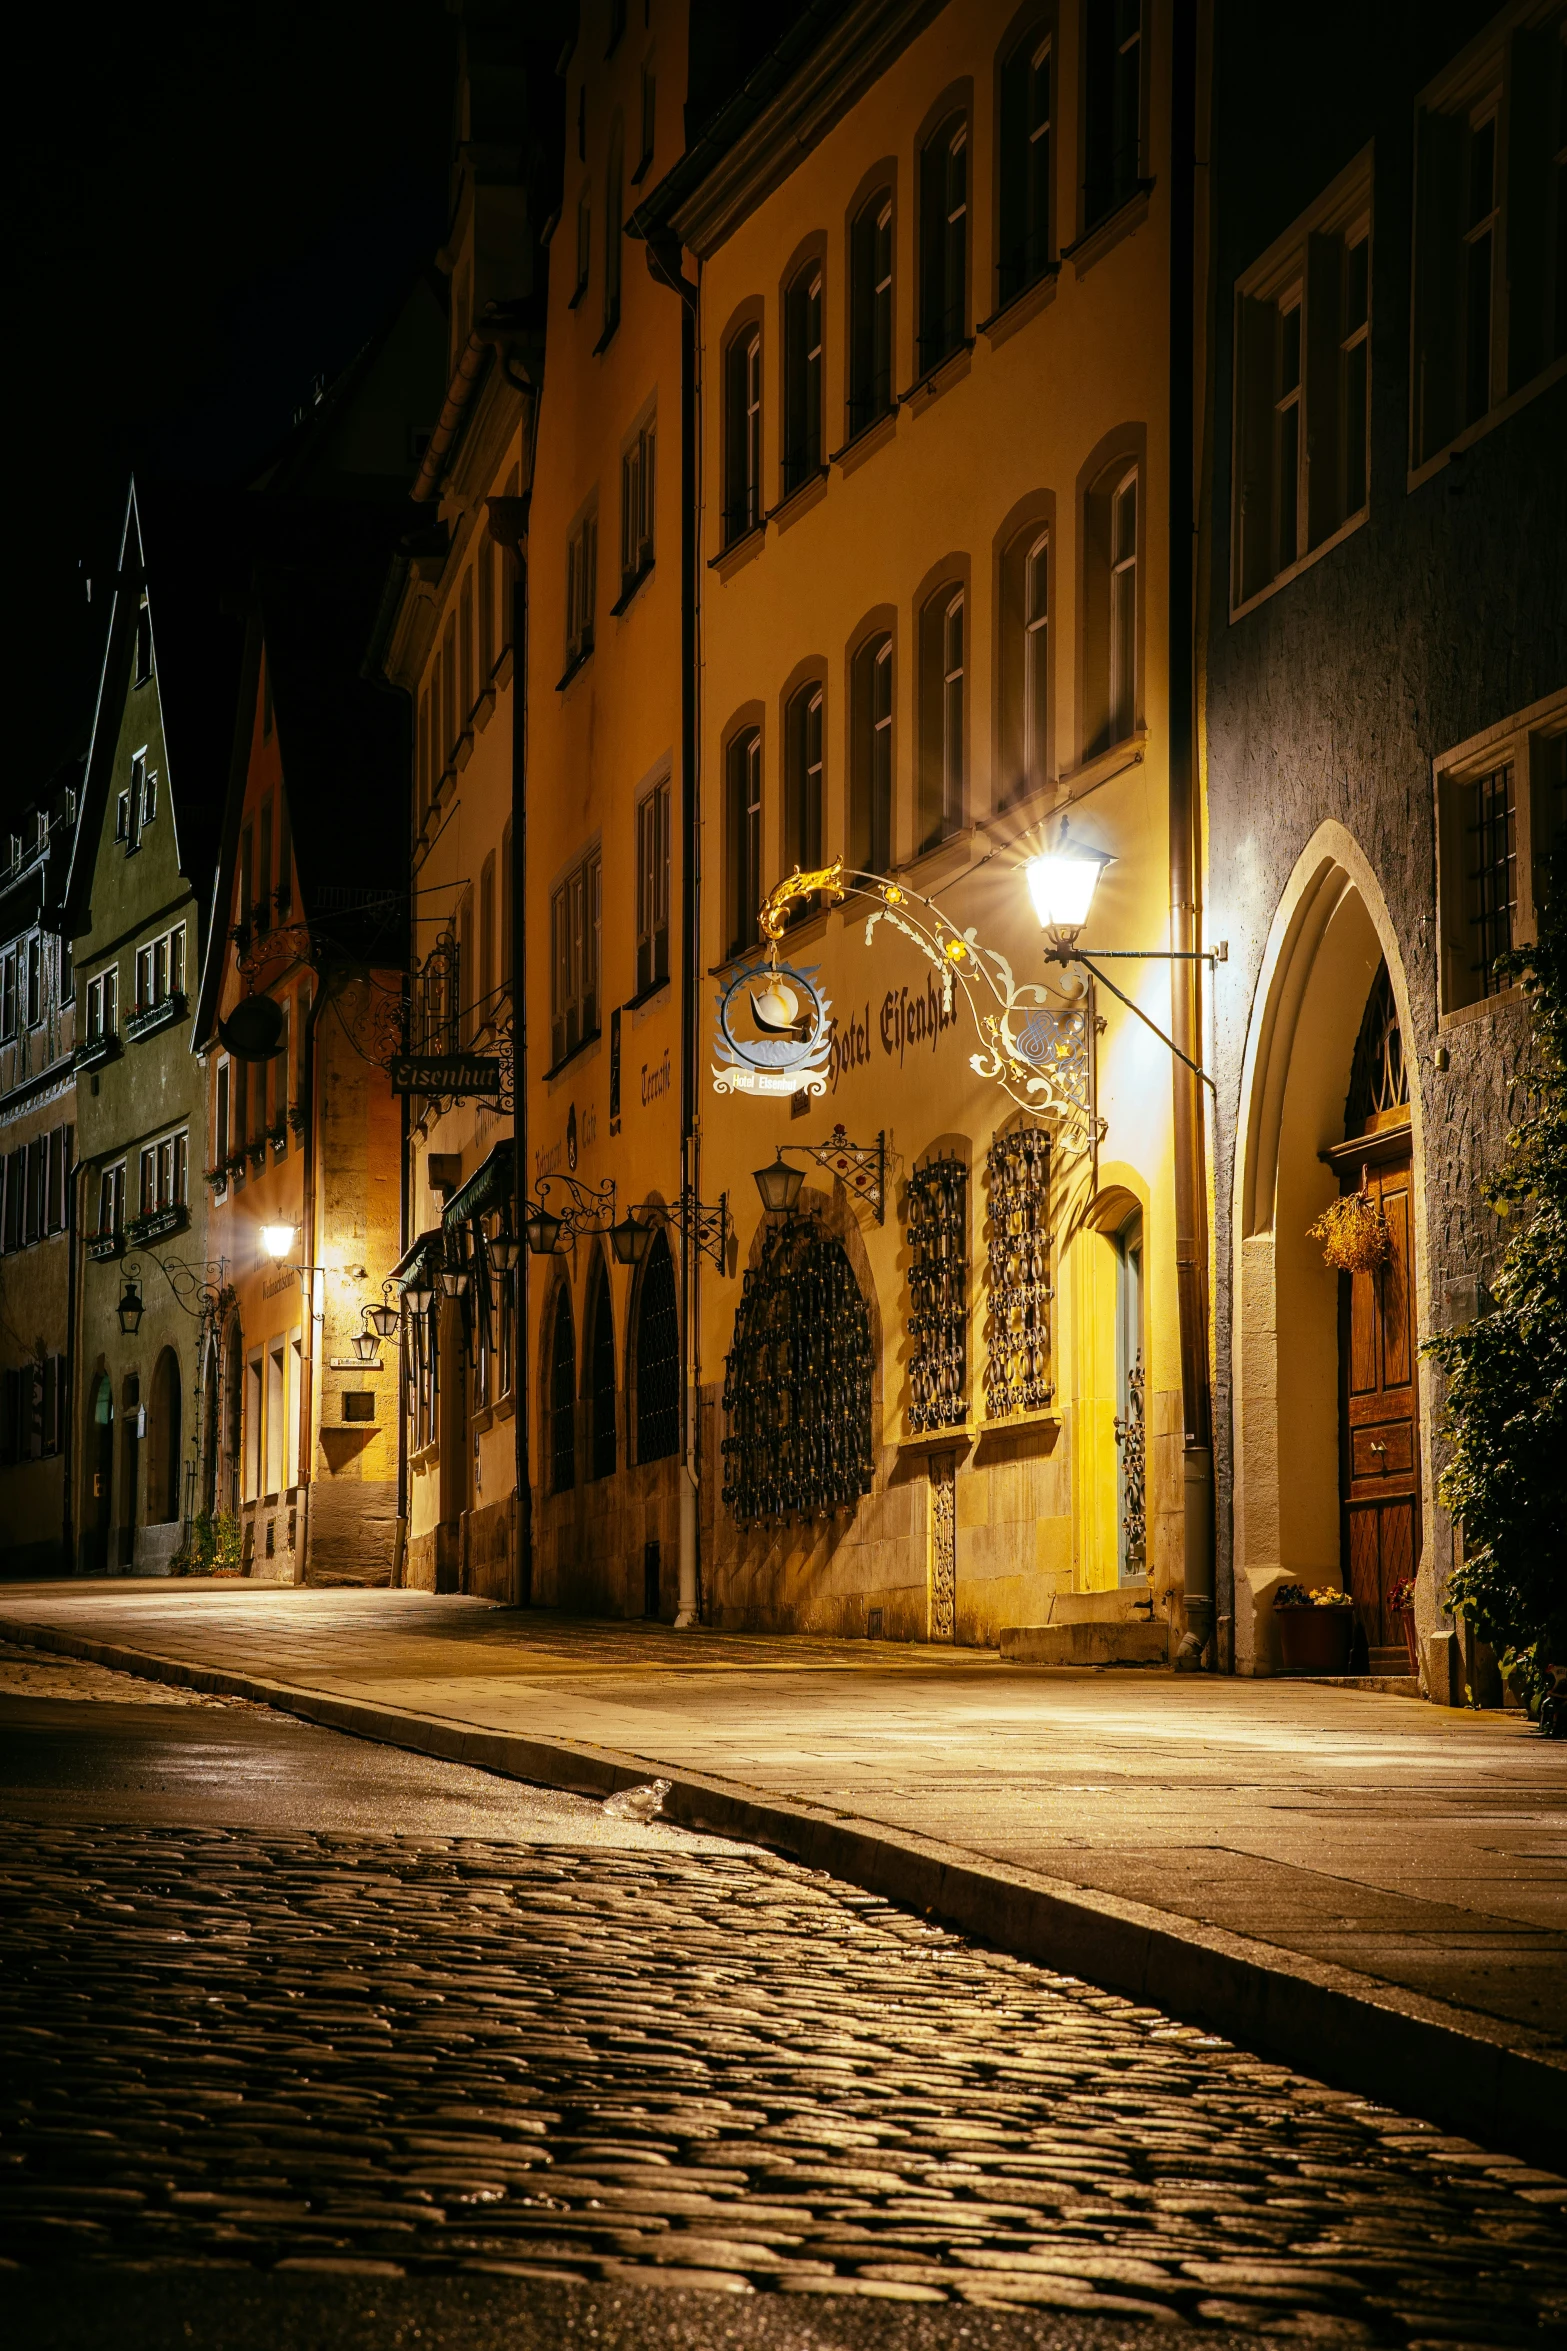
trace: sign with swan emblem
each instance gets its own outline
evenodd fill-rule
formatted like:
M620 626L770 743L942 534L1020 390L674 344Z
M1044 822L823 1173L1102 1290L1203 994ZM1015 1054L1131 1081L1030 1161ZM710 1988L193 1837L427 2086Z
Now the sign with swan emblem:
M770 1096L819 1095L826 1091L832 1029L831 1003L819 983L818 968L769 961L744 964L734 972L717 997L713 1050L716 1057L712 1070L715 1092Z

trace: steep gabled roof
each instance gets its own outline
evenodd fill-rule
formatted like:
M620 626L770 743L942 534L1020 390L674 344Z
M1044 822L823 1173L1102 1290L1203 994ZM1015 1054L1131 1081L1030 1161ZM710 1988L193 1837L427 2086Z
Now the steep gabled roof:
M81 804L64 895L65 933L75 936L91 924L90 892L131 669L140 597L146 591L151 621L156 685L166 753L163 788L172 817L179 866L204 906L216 860L221 814L236 753L236 709L243 636L233 586L243 560L243 542L233 501L224 494L132 479L129 494Z

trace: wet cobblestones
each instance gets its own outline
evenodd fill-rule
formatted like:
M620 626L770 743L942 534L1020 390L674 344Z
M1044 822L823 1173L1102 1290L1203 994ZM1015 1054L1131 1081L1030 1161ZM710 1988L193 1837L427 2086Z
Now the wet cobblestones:
M299 2270L451 2270L1076 2311L1247 2328L1328 2343L1536 2345L1567 2340L1567 2183L1266 2064L1148 2009L970 1945L868 1896L761 1854L686 1844L635 1853L443 1839L11 1823L0 1865L0 2256L23 2265L213 2263Z

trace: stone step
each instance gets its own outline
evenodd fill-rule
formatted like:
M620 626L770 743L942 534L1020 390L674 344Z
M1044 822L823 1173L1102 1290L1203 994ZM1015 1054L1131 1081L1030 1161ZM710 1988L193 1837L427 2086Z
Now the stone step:
M999 1636L1002 1662L1060 1666L1166 1666L1170 1661L1170 1637L1166 1622L1141 1617L1116 1619L1105 1616L1082 1621L1057 1621L1042 1626L1004 1628Z

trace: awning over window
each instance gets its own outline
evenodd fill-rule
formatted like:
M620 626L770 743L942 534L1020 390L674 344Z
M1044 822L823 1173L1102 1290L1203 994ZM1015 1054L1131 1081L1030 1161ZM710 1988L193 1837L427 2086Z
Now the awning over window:
M483 1163L446 1203L443 1216L444 1230L451 1231L464 1223L497 1209L508 1211L515 1194L514 1161L514 1141L509 1138L496 1143Z
M443 1236L440 1227L422 1233L387 1277L402 1290L412 1287L420 1277L439 1265L442 1259Z

